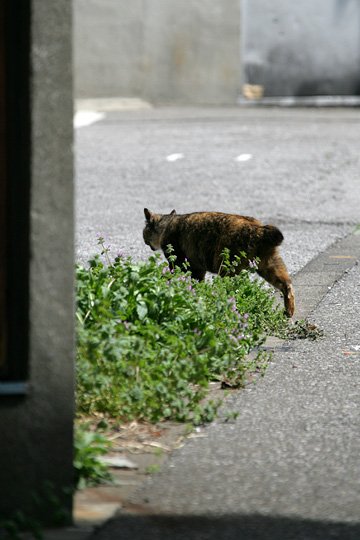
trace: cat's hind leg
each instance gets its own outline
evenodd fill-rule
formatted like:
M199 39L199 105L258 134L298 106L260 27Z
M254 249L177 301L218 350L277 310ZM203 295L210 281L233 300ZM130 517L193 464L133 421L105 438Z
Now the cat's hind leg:
M278 252L276 252L271 255L262 259L259 264L258 271L259 275L265 279L269 283L282 292L284 299L284 303L285 311L288 317L292 317L295 310L295 298L293 286L285 264Z

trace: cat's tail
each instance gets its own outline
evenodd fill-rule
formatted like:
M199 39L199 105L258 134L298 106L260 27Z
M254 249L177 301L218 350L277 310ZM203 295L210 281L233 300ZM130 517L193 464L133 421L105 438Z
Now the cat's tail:
M260 242L262 249L270 248L274 248L280 245L284 238L282 233L276 226L270 225L262 226L262 236Z

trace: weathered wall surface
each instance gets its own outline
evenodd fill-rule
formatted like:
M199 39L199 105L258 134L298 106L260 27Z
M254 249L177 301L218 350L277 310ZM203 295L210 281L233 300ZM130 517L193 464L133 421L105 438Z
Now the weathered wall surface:
M75 97L90 97L139 96L142 89L143 69L144 33L144 0L75 0L73 4L74 22L74 83Z
M264 96L349 95L360 95L360 2L356 0L303 0L299 2L255 0L131 0L74 0L75 72L75 96L79 98L94 97L140 97L155 103L233 104L241 93L243 83L264 86Z
M1 410L0 479L1 495L0 511L2 515L21 509L27 516L39 510L47 520L52 517L48 507L49 497L45 497L39 508L34 503L34 495L44 495L44 488L50 483L54 494L62 496L64 487L71 487L73 483L73 438L72 434L74 394L73 355L74 346L73 293L73 235L72 82L71 59L71 2L31 0L32 29L31 60L31 159L30 276L30 307L29 394L22 397L1 397ZM71 510L71 494L63 497L64 506Z
M74 0L74 24L75 96L79 98L93 97L136 96L157 103L169 102L203 104L235 104L241 87L240 74L240 0L130 0Z
M265 96L350 95L360 95L360 0L301 0L301 2L289 2L285 0L275 0L268 2L261 0L243 0L242 31L243 39L243 57L244 83L263 85Z

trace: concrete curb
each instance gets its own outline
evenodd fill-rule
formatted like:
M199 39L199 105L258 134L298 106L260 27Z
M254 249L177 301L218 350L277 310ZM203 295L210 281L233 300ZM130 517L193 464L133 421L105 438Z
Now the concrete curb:
M301 270L293 277L293 281L296 297L296 309L295 313L296 319L300 319L308 317L333 285L360 260L360 229L356 227L355 231L344 238L336 242L312 260Z
M324 108L345 107L360 107L360 97L355 95L351 96L323 96L310 96L298 97L294 96L284 97L268 97L257 99L248 99L241 96L238 100L238 105L246 107L306 107Z
M296 305L294 319L297 320L307 319L338 280L354 266L360 259L360 228L356 227L355 230L343 238L330 245L326 250L318 255L293 276L292 280L295 292L295 297ZM270 351L281 351L288 347L287 341L277 337L269 336L264 343L263 348ZM282 301L279 294L279 302L282 306Z
M107 112L135 110L145 110L152 109L152 105L148 102L140 98L113 97L111 98L102 98L80 99L75 100L75 111L90 111Z

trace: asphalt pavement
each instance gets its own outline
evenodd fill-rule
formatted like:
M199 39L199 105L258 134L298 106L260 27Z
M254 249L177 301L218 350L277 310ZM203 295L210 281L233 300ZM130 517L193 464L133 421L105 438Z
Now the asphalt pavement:
M356 109L187 109L164 109L107 113L102 121L76 131L76 170L77 256L83 262L98 250L96 243L98 235L104 236L115 255L119 252L139 258L148 256L149 250L142 242L143 207L163 213L169 212L174 208L180 213L203 210L216 210L251 215L280 226L285 236L283 253L291 273L296 272L320 251L350 230L353 223L358 222L360 193L359 170L360 155L359 132L360 110Z
M97 539L270 539L360 539L360 451L359 426L360 414L359 371L360 352L359 237L356 233L360 207L359 150L360 111L356 109L239 109L165 109L106 114L100 122L77 130L77 258L83 262L97 249L96 236L104 236L114 254L121 252L139 258L149 255L141 239L144 206L159 212L177 211L218 210L252 215L279 226L285 235L283 256L294 278L302 309L324 332L324 337L315 341L294 341L279 347L264 378L227 399L226 408L240 413L237 420L230 423L221 418L202 430L181 449L174 453L158 475L153 475L133 499L133 514L124 514L108 523L93 536ZM313 296L316 300L307 304L305 299ZM311 263L322 260L322 265Z

